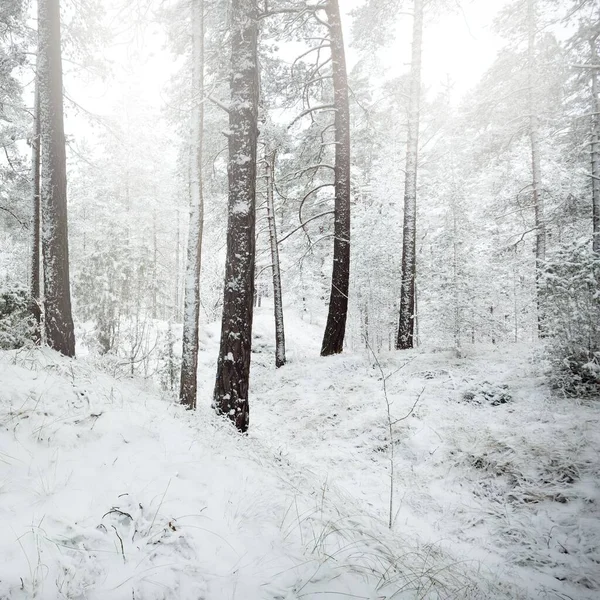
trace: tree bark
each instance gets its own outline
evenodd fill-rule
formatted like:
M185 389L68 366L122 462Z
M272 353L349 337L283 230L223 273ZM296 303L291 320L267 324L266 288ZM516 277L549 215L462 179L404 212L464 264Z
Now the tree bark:
M64 131L60 20L60 9L58 0L38 0L39 51L38 55L42 166L41 171L42 243L44 282L44 305L46 340L50 347L69 357L75 356L75 340L70 297L67 203L66 155Z
M265 158L265 166L267 209L272 266L275 331L276 344L275 357L275 364L278 369L286 363L283 309L280 264L274 206L274 171L276 151L269 154L267 150Z
M30 284L31 302L30 309L34 322L35 329L32 340L37 344L41 343L41 321L42 313L41 308L42 304L41 291L41 217L40 194L40 121L39 86L38 76L36 71L35 82L33 127L32 142L32 168L31 172L32 186L32 202L33 206L32 227L31 261Z
M350 220L351 216L350 159L350 119L347 74L342 26L338 0L328 0L325 9L329 25L333 79L335 114L335 196L334 241L332 280L328 316L321 349L321 357L341 353L343 349L347 316L350 267Z
M192 130L190 149L190 181L191 205L188 240L184 300L184 309L181 374L180 381L180 402L189 409L195 409L197 404L197 374L199 339L200 289L201 262L203 229L203 181L202 170L203 148L204 108L203 99L204 91L204 0L192 0L192 35L193 39L192 68L192 93L193 97Z
M416 213L419 129L420 109L421 65L423 21L423 0L415 0L414 5L410 92L408 122L404 202L403 235L400 306L398 334L396 344L396 349L408 349L414 347L415 327L415 288L416 266Z
M598 69L591 69L592 85L592 129L591 152L592 198L593 220L593 251L600 254L600 85L598 79ZM597 52L598 35L590 39L591 59L591 63L595 65L599 64L598 50Z
M229 186L227 244L221 337L214 394L214 406L217 412L230 418L240 432L247 431L249 424L249 407L248 394L251 354L255 263L255 209L259 90L257 50L258 26L258 10L254 0L232 0L230 17L231 43L231 64L228 145L229 151L228 174Z
M536 232L535 256L536 262L536 293L538 328L538 334L542 336L543 320L540 292L540 280L544 267L546 251L546 234L541 179L539 132L539 122L536 111L535 88L536 59L535 55L536 43L536 29L535 0L528 0L527 5L528 39L528 100L529 122L529 133L531 149L532 181L532 194Z

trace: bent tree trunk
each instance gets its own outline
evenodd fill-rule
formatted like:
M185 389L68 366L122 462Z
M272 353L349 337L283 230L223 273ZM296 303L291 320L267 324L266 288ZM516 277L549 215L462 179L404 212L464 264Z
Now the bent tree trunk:
M335 111L335 203L334 243L332 279L328 316L321 349L321 357L341 353L343 349L348 306L350 262L350 121L346 64L342 28L338 0L328 0L325 9L329 23Z
M423 0L415 0L414 5L410 92L409 106L404 203L403 238L400 307L398 335L395 349L406 349L413 348L415 335L415 288L416 266L416 203L417 191L418 147L420 100L422 40L423 22Z
M231 23L231 65L228 145L229 149L228 177L229 183L227 243L221 336L214 393L214 406L217 412L231 419L239 431L246 432L249 424L249 408L248 395L251 354L255 260L255 207L259 93L257 52L258 22L257 6L254 0L232 0L230 17Z
M42 245L44 280L44 305L46 340L49 346L67 356L73 357L75 353L75 340L70 297L66 181L66 159L63 114L63 101L59 2L55 0L39 0L38 5L39 48L38 61L42 167L41 171Z
M40 121L39 98L39 87L38 76L36 72L34 99L33 131L32 138L32 167L31 171L32 187L32 229L31 252L30 288L31 298L30 311L34 321L35 330L33 337L34 343L39 344L41 340L41 301L41 217L40 194Z
M181 373L180 380L180 402L189 409L195 409L197 402L197 375L199 335L201 253L203 233L203 180L202 175L204 108L203 98L204 92L204 11L203 0L192 0L192 31L193 43L192 88L193 102L190 153L190 181L191 201L184 296L184 306Z
M286 363L284 325L282 295L281 277L277 235L274 206L274 172L276 152L269 154L267 150L265 158L265 170L267 205L267 210L272 266L274 306L275 334L276 341L275 362L277 369Z

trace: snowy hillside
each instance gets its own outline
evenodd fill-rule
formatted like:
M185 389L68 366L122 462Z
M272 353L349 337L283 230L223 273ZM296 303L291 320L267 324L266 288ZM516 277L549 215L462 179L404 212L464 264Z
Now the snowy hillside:
M190 414L136 380L116 380L93 369L88 363L61 358L48 351L3 352L0 356L0 490L0 599L73 598L94 600L360 598L596 598L600 587L599 406L568 403L549 397L531 347L475 348L461 361L447 353L407 352L379 356L390 402L395 464L392 532L388 531L390 444L386 405L379 366L367 354L321 359L316 356L320 330L287 310L289 365L274 370L270 308L262 308L256 315L249 436L240 436L209 409L218 337L215 325L205 328L202 338L200 408Z

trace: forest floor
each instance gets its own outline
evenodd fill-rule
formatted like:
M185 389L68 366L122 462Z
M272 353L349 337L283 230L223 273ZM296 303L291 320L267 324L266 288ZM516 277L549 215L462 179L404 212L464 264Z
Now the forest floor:
M544 381L544 363L533 346L467 347L464 359L447 352L362 353L319 359L320 328L303 321L290 309L286 315L289 364L274 369L271 309L263 308L256 314L249 435L241 437L209 409L219 332L216 323L202 329L199 411L190 414L141 380L113 378L94 366L91 359L72 361L45 350L0 352L0 599L162 600L399 598L531 598L591 600L600 594L600 403L553 398ZM391 450L394 455L393 527L388 530ZM389 420L382 373L390 406Z

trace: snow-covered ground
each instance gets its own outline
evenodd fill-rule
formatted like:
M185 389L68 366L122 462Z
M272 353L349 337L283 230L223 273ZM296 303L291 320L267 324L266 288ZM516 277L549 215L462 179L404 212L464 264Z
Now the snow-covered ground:
M267 306L256 313L249 436L240 436L210 410L218 335L216 323L202 329L199 410L191 415L139 380L117 380L94 369L87 360L70 361L45 350L0 353L0 598L64 598L97 600L367 598L502 598L595 599L600 593L600 411L598 403L552 398L543 381L543 366L530 346L466 348L467 356L459 361L449 352L384 353L376 358L367 352L322 359L317 356L322 329L304 321L289 307L285 315L289 364L277 371L273 365L272 316ZM388 530L391 448L394 452L393 529ZM388 421L382 373L391 410Z

